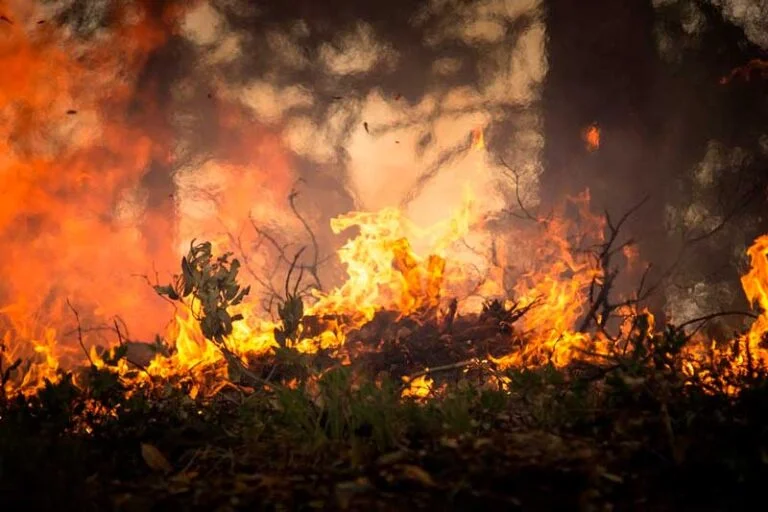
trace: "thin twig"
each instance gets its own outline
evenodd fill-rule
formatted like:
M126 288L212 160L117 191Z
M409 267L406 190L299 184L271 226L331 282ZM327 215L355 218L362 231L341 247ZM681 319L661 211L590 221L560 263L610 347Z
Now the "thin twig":
M298 197L299 193L294 189L289 196L289 203L292 211L302 224L312 243L314 253L313 254L313 263L307 267L307 269L313 277L318 290L322 290L322 285L318 273L319 250L319 246L314 233L308 223L298 210L295 199Z
M79 314L73 306L67 297L66 302L72 311L75 317L77 323L78 339L79 343L81 347L92 367L96 367L88 351L85 346L83 338Z
M703 316L691 319L676 326L676 329L681 332L686 327L700 322L705 323L716 318L728 316L741 316L756 319L760 317L752 312L744 311L737 311L725 311L708 314ZM700 330L697 328L692 335Z
M113 320L113 321L116 333L117 333L118 340L118 344L123 347L124 343L123 338L116 319Z
M482 363L477 357L460 362L439 366L432 368L425 368L425 369L405 377L404 376L405 387L417 378L423 376L450 370L463 368L475 364L481 365Z
M544 222L543 220L532 214L530 212L524 205L520 196L519 189L520 191L520 183L519 175L518 171L506 163L504 159L500 157L499 159L502 165L511 172L514 178L516 200L518 205L520 209L523 213L524 217L516 216L519 218L523 218L537 222Z
M603 213L608 230L608 235L606 241L598 246L599 251L595 256L597 264L603 273L602 284L593 279L589 293L591 306L578 328L578 332L585 332L593 322L604 333L608 320L615 310L625 305L633 305L639 303L641 299L640 293L633 299L617 303L610 303L610 292L619 273L619 269L611 269L611 263L614 255L625 248L634 244L634 240L630 239L616 247L615 244L623 226L633 213L639 210L651 198L647 194L637 203L627 210L615 224L607 210ZM645 273L641 278L640 287L645 284ZM595 289L599 286L599 292L595 296ZM600 321L597 320L599 312Z

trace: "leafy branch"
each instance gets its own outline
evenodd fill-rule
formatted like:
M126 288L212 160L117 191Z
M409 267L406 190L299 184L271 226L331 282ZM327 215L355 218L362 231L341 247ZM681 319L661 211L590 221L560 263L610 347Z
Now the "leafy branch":
M284 296L278 305L278 315L282 321L282 328L275 328L274 333L276 340L281 347L285 347L288 341L296 341L301 321L304 315L304 308L301 291L299 289L304 273L304 268L299 266L299 274L295 281L292 291L290 284L293 272L297 267L297 262L304 250L302 247L295 255L290 265L284 286Z
M174 276L174 283L170 285L157 285L153 287L157 293L174 301L182 302L187 300L200 325L202 332L205 337L225 346L225 338L233 332L233 322L244 319L241 314L230 315L228 309L241 303L250 291L250 286L241 287L237 280L240 264L237 259L229 260L233 253L225 253L217 258L213 258L211 242L196 243L192 240L188 254L181 261L182 274ZM200 305L196 309L195 304Z

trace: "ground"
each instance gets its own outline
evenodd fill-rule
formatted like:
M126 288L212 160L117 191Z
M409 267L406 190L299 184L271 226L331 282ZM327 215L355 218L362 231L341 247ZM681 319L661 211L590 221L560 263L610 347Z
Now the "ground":
M429 328L408 328L386 316L362 334L386 340L381 330L399 333L397 344L380 341L364 350L363 335L358 336L355 361L342 365L328 354L300 355L287 350L251 361L249 376L272 379L264 385L233 381L213 395L188 396L189 384L183 376L150 383L126 383L107 368L87 368L44 389L31 396L4 397L0 411L0 491L13 510L293 510L467 510L484 509L521 510L729 510L741 508L760 488L768 473L768 447L765 379L759 371L737 374L738 391L719 391L679 372L672 358L623 359L601 364L575 361L562 369L548 363L534 368L495 369L489 364L447 365L446 361L471 361L480 344L452 344L444 334L429 337ZM403 398L402 374L441 363L445 369L435 373L431 397ZM456 322L455 329L479 328Z

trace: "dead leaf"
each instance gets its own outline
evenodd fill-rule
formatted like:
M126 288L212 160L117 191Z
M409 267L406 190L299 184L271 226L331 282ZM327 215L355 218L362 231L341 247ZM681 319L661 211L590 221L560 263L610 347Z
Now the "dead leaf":
M476 450L485 446L488 446L492 444L492 440L487 438L479 438L475 440L473 444L473 448Z
M442 446L454 449L458 449L459 448L459 444L457 440L453 438L443 437L440 439L440 443Z
M279 486L285 479L279 476L266 475L262 475L258 485L260 487L270 488Z
M247 482L254 482L263 480L265 477L265 475L257 473L258 474L249 474L239 473L235 475L235 479Z
M142 457L147 465L153 470L159 472L170 473L173 469L171 465L164 455L153 445L145 443L141 443L141 451Z
M366 132L370 134L368 122L364 122L363 125Z
M423 485L428 487L432 487L436 486L436 485L430 474L424 470L424 469L414 465L403 465L399 467L403 472L403 476L411 480L417 481Z
M617 483L623 483L624 479L621 476L606 472L604 472L600 475L604 478L610 481Z
M169 492L174 495L189 492L192 481L200 474L195 471L189 471L187 472L183 471L173 476L169 480Z
M3 21L11 25L13 25L14 24L12 20L6 16L4 15L0 15L0 21Z
M175 475L170 479L173 482L188 484L200 474L195 471L190 471L188 472L182 472Z

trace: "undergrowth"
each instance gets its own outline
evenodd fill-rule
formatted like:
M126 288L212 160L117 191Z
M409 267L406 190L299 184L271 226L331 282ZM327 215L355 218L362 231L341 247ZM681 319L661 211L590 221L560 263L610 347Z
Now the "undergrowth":
M768 447L765 379L751 379L737 395L705 392L670 367L634 366L627 361L598 376L550 366L510 370L500 375L503 385L479 384L471 377L446 384L437 395L424 401L401 397L402 385L385 377L374 378L337 365L294 387L278 385L248 393L225 389L213 397L192 399L181 388L160 384L129 388L108 367L67 374L32 396L5 397L0 404L0 490L6 502L34 509L56 508L60 503L72 503L86 510L140 510L147 506L185 510L236 509L247 504L270 508L328 509L403 506L409 508L462 508L489 505L528 509L546 506L575 506L598 510L607 505L667 509L704 503L711 506L742 500L768 471ZM556 499L544 494L553 487L565 489ZM37 485L45 486L46 493L29 493Z
M470 357L465 364L450 364L420 373L435 380L429 397L404 397L404 384L390 372L372 372L364 355L345 366L327 354L301 355L292 348L300 335L303 306L298 284L286 288L277 310L283 324L274 331L279 348L252 368L228 349L225 339L241 316L230 312L250 291L237 283L238 262L227 255L214 259L207 243L192 246L173 285L156 287L159 294L193 307L202 330L224 354L230 381L212 393L189 394L190 383L181 378L136 380L117 369L128 362L125 344L100 355L100 364L63 372L35 393L9 395L5 384L26 370L22 360L9 361L0 349L0 497L9 510L234 510L255 508L268 510L459 509L495 508L532 510L577 509L729 510L740 507L768 476L768 378L758 367L733 365L734 358L709 361L706 374L686 371L683 350L690 337L674 325L650 334L648 316L638 314L631 333L598 362L576 362L560 369L550 363L535 368L489 369ZM489 303L483 312L502 333L510 334L525 311Z

